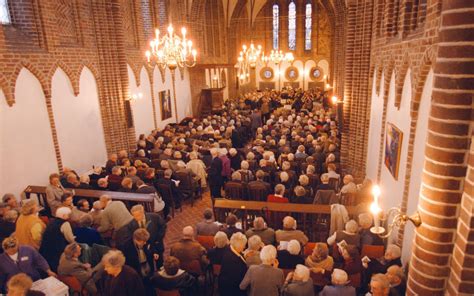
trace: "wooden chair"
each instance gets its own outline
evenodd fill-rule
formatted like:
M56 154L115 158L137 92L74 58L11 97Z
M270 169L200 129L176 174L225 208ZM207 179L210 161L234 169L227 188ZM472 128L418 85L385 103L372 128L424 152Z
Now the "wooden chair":
M245 193L244 186L242 183L231 181L230 181L225 184L224 189L226 198L236 200L244 200L245 198Z
M248 194L249 200L262 201L266 201L267 197L270 192L269 192L267 187L263 184L255 183L256 182L251 182L248 186Z
M311 255L316 244L315 242L308 242L304 247L304 256L306 257Z
M163 290L156 288L155 291L157 296L180 296L179 290Z
M200 193L200 187L198 183L194 181L192 177L189 173L181 171L182 172L175 172L175 174L176 178L180 181L179 186L180 191L182 192L184 196L190 199L192 207L194 204L194 200L199 196L203 197Z
M365 255L366 256L370 258L379 258L384 256L384 251L385 253L384 246L382 245L363 245L361 251L361 255L362 259Z
M69 288L72 292L72 295L84 295L84 293L82 292L88 293L84 291L82 286L78 279L75 277L74 276L58 275L58 280L59 280L69 287Z
M207 250L212 249L215 245L214 241L214 237L212 236L208 236L198 235L197 237L197 241Z

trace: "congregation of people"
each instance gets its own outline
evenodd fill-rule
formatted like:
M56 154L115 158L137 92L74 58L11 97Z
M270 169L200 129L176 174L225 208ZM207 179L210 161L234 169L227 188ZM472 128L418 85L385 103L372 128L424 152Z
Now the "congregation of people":
M190 118L178 125L169 125L148 135L139 135L136 151L130 152L124 150L110 156L104 166L96 166L91 172L80 175L70 168L50 175L46 191L46 204L41 205L33 198L20 201L12 194L5 194L0 205L0 238L2 242L0 258L0 284L2 291L14 295L38 295L31 288L32 282L45 277L72 278L90 295L155 295L156 291L179 291L180 295L208 295L213 292L219 295L364 295L405 295L405 270L402 266L400 246L385 241L370 231L374 219L368 210L371 186L370 179L357 184L351 174L343 174L340 163L340 135L335 113L325 92L318 90L305 91L288 88L281 91L261 91L248 93L227 102L223 112L201 118ZM239 213L226 213L225 221L216 221L213 209L205 209L201 222L183 227L181 239L165 248L164 241L168 223L185 203L192 203L209 190L212 202L216 199L251 200L275 203L320 204L331 205L332 210L326 237L318 243L310 242L309 234L298 228L298 217L282 216L280 224L271 229L266 215L256 216L247 230ZM109 192L152 194L154 211L147 212L141 203L114 200ZM74 195L77 189L105 191L98 201ZM366 246L382 247L382 257L362 256ZM344 206L357 207L357 214L350 217ZM211 237L211 245L204 245L202 239Z

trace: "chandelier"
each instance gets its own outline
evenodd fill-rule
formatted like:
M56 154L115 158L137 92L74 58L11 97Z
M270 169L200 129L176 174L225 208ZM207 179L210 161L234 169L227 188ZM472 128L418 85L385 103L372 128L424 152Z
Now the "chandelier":
M272 50L269 56L267 56L263 57L263 60L266 64L271 61L272 62L276 65L278 65L282 62L284 61L286 62L293 63L294 59L294 57L292 53L291 52L287 53L283 53L280 49L279 51Z
M241 83L245 82L250 76L250 69L255 69L261 59L263 55L262 50L262 45L255 46L252 41L250 45L251 46L243 45L241 50L237 59L237 63L235 67L237 68L237 76Z
M191 40L187 40L186 37L187 30L183 27L181 31L182 36L175 34L172 24L167 27L167 33L160 37L160 32L157 28L155 31L155 38L150 42L151 52L149 49L145 54L149 63L153 59L160 68L165 69L167 66L171 71L177 68L194 67L196 64L196 59L197 51L193 48L193 44Z

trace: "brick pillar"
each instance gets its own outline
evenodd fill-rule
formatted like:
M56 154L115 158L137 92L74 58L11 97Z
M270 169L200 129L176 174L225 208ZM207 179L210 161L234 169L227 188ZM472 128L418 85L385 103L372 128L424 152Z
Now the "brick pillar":
M438 55L434 70L434 84L425 153L425 162L418 206L423 223L416 231L413 250L410 265L407 291L407 295L444 295L447 289L450 295L472 294L474 288L473 273L473 255L474 249L472 197L472 169L465 180L472 121L472 95L474 91L474 49L474 36L472 28L474 21L474 2L470 0L444 0L442 4L443 9L439 39ZM471 167L473 161L470 157Z

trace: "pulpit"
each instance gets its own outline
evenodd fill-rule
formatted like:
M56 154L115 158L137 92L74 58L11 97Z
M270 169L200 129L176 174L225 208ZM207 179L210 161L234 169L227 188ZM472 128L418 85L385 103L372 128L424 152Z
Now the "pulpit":
M208 114L222 110L224 102L223 100L224 92L223 93L224 88L209 88L205 89L202 89L201 94L200 108L198 109L201 111L201 115Z

